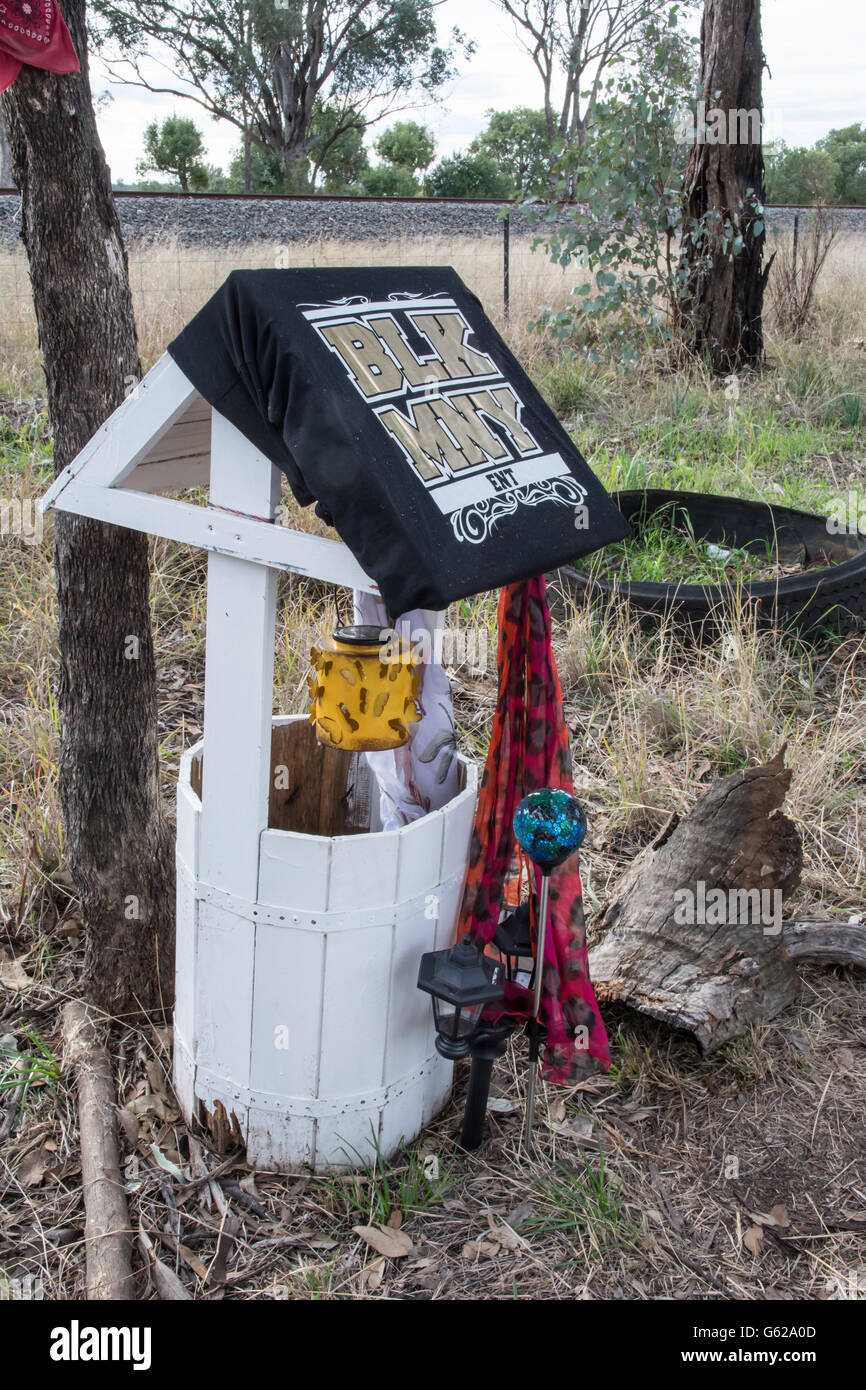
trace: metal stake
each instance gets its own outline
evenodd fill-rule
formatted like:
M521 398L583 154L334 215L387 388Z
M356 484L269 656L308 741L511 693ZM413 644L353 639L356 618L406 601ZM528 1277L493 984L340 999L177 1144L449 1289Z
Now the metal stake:
M533 1148L532 1133L534 1114L536 1083L540 1048L538 1015L540 1011L544 955L547 927L549 885L550 874L543 872L539 900L533 1006L533 1013L530 1025L529 1071L527 1080L526 1103L523 1137L523 1146L526 1153L531 1155Z
M495 1061L505 1053L514 1025L509 1021L496 1027L482 1028L470 1043L472 1061L460 1145L464 1150L473 1151L482 1144L492 1071Z
M504 317L508 321L510 310L510 211L503 220L503 295Z

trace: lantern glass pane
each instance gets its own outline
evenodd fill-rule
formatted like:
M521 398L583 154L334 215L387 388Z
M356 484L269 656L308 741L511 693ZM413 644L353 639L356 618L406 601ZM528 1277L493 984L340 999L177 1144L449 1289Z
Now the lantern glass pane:
M434 999L437 1031L443 1036L453 1039L465 1038L473 1033L484 1004L468 1005L455 1005L439 999Z

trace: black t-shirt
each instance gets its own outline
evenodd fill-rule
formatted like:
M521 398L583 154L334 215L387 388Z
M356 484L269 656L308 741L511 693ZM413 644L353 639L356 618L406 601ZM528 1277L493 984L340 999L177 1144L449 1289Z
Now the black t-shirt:
M379 587L387 607L394 616L415 607L442 608L454 600L543 572L624 536L629 527L459 276L448 267L237 270L169 346L170 354L204 397L283 471L302 506L314 502Z

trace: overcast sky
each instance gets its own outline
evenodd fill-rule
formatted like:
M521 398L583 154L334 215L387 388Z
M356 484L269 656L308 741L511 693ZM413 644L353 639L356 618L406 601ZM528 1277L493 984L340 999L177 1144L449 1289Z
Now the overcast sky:
M772 78L765 77L764 96L768 138L784 138L789 145L811 144L832 128L866 120L866 2L858 0L762 0L764 47ZM478 43L476 52L448 91L443 105L416 114L436 131L438 156L463 148L485 124L486 109L541 104L540 80L529 58L520 51L511 22L494 0L445 0L439 9L440 33L457 24ZM100 131L114 178L134 182L146 123L177 111L193 116L204 135L208 162L226 168L238 142L238 131L225 123L216 123L194 104L112 83L113 100L99 116ZM108 83L97 59L92 74L94 91L99 94Z

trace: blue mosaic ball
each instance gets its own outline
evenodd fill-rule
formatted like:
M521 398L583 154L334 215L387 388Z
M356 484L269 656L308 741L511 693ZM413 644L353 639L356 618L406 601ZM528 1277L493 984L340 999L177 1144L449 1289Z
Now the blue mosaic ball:
M553 788L544 788L529 795L520 802L514 817L514 831L516 839L536 865L544 872L549 872L565 861L583 843L587 827L586 816L580 803L572 794Z

